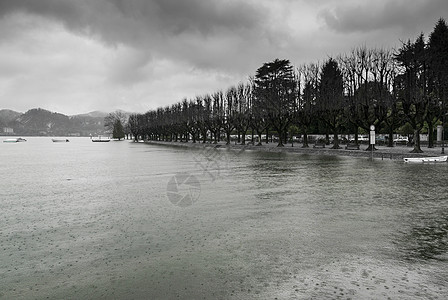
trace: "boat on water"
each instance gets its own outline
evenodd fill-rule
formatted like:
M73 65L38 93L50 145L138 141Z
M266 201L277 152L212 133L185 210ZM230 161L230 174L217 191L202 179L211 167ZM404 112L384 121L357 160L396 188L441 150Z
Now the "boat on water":
M409 163L415 162L415 163L434 162L447 162L448 156L440 156L436 157L419 157L407 158L403 158L404 160L404 162Z
M6 139L2 142L10 143L25 142L26 142L26 139L20 138L8 138L10 139Z
M100 137L92 138L91 137L92 142L109 142L110 140L110 138L108 137L104 137L98 136Z
M69 142L69 140L67 139L52 139L53 142Z

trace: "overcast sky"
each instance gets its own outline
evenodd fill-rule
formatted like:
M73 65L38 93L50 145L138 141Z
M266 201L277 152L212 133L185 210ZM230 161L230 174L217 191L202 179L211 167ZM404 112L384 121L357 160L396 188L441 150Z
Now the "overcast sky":
M414 39L421 32L428 36L439 18L448 19L448 0L201 0L0 0L0 107L23 112L31 108L39 107L66 114L77 114L95 110L110 111L118 109L134 112L142 112L189 98L225 89L247 79L264 63L277 58L290 60L293 65L315 62L350 51L355 46L366 45L370 47L398 47L401 40Z

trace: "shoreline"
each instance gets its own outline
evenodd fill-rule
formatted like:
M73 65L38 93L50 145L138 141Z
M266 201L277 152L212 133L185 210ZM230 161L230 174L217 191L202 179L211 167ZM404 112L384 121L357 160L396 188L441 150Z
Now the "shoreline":
M227 146L223 141L215 144L209 142L205 143L199 142L194 143L190 142L177 142L155 141L145 141L146 144L188 148L219 148L233 150L240 150L245 149L253 151L272 152L282 152L315 155L342 156L371 158L372 154L370 151L366 151L368 145L360 144L360 150L346 150L344 145L340 145L341 149L330 149L332 145L326 145L325 148L314 148L311 144L309 148L302 148L302 143L297 143L292 146L288 144L283 147L277 147L277 143L264 144L260 146L254 145L241 145L234 142ZM402 146L387 147L375 145L377 150L373 151L373 156L375 159L401 160L406 157L424 157L441 156L441 147L429 148L422 148L423 153L410 153L412 147Z

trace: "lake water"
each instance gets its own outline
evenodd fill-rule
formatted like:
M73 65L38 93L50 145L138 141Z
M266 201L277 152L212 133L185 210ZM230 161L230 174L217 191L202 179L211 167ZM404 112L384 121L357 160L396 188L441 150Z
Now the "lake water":
M295 154L177 148L128 142L93 143L87 138L72 138L69 143L52 143L50 138L28 138L26 143L0 143L0 299L298 299L359 298L378 299L448 298L448 164L405 164L400 161L385 161L360 158L311 156Z

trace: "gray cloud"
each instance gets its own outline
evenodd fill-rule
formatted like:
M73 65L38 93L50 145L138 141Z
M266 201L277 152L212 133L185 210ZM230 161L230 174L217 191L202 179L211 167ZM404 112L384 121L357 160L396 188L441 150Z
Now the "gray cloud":
M181 99L225 89L252 74L261 64L276 58L286 58L296 65L313 62L348 51L353 47L363 44L370 46L393 46L401 39L413 38L422 31L429 34L438 18L448 14L446 0L385 1L333 0L144 0L0 0L0 103L21 110L45 104L48 109L64 109L71 112L104 109L110 110L118 108L139 111L173 103Z
M215 69L223 68L234 71L243 72L247 71L240 63L232 64L232 60L248 56L235 50L251 51L255 50L263 52L263 49L257 49L257 44L272 41L278 33L266 27L264 22L268 19L268 11L259 3L249 1L191 0L97 0L93 1L87 0L72 1L68 0L2 0L0 6L0 17L16 12L21 12L37 15L60 22L71 32L97 39L112 47L127 45L147 54L138 54L139 56L148 55L156 58L171 56L172 59L187 60L196 67ZM121 64L124 68L124 73L133 66ZM128 82L132 82L132 76L124 76ZM223 55L230 52L235 56ZM275 47L275 44L270 44L268 48ZM226 44L222 41L227 41L232 43Z
M151 73L151 68L147 67L151 63L152 59L148 52L138 51L131 49L127 49L118 51L117 59L113 60L113 65L110 66L110 74L109 79L110 83L114 84L123 85L133 84L145 81Z
M411 32L417 28L422 30L435 22L439 17L442 17L448 13L448 2L445 0L422 0L408 1L404 0L390 1L375 1L359 3L355 1L356 4L350 3L342 3L335 8L328 8L322 9L319 13L319 17L324 20L326 26L335 31L343 33L368 32L393 28L399 29L402 33Z
M73 24L79 22L79 16L82 15L84 10L82 5L80 5L81 2L61 0L62 1L54 0L45 0L41 1L25 0L2 0L0 3L0 16L6 16L9 14L22 12L40 15L46 17L50 17L62 20L67 24Z
M213 1L191 0L182 1L172 0L133 1L113 0L108 0L121 12L123 16L134 19L140 19L150 27L155 26L157 30L170 34L178 35L184 32L198 32L205 36L216 33L221 30L237 31L242 28L251 28L258 27L258 24L263 14L260 9L245 2L237 1Z
M0 4L0 16L15 12L24 12L48 17L61 22L70 30L80 33L94 35L108 43L127 43L136 45L145 44L151 44L154 38L179 36L186 33L195 35L199 34L206 38L223 32L239 34L243 31L260 30L267 13L259 4L255 5L245 1L193 0L97 0L93 1L85 0L41 0L37 1L29 0L2 0Z

